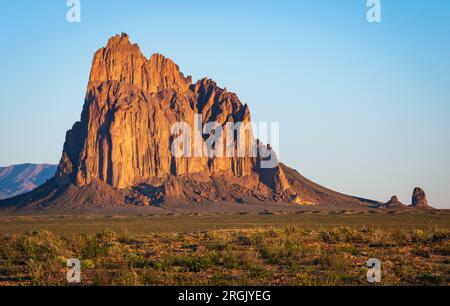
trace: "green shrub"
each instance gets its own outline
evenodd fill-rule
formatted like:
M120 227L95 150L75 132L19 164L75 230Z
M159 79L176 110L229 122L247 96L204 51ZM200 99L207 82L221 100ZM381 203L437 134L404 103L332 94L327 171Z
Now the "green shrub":
M187 271L194 272L200 272L206 270L207 270L212 267L214 263L211 257L207 256L194 256L192 257L184 257L182 261L182 264Z
M250 273L250 277L254 279L264 279L268 277L270 273L269 272L263 265L256 265L251 267L250 267L249 271Z
M81 268L84 270L93 270L95 268L95 264L92 260L86 259L81 262Z
M450 233L448 232L438 231L434 233L433 232L432 239L431 237L433 243L434 243L446 240L450 240Z
M239 233L237 236L237 242L239 245L246 246L250 246L252 243L251 239L245 234L243 233Z
M438 285L442 283L443 283L444 279L442 276L431 271L428 271L424 273L418 278L423 282L424 285Z

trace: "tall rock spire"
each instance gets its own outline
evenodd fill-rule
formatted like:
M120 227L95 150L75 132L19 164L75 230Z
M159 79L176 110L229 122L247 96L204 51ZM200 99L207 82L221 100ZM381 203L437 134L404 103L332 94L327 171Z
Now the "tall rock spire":
M223 157L189 157L175 158L170 150L173 139L171 128L177 122L185 122L193 128L195 115L202 115L203 124L213 121L223 126L229 123L241 122L245 124L250 123L250 112L248 106L242 104L236 95L218 87L215 81L204 79L193 85L190 77L184 77L175 63L161 55L153 54L148 61L136 44L131 44L127 34L111 37L106 47L100 49L95 53L84 108L80 119L67 134L62 158L56 175L80 186L97 181L103 181L117 188L126 188L144 180L196 174L205 174L211 177L247 177L249 181L261 182L276 192L285 192L289 187L281 168L269 172L259 173L257 157L251 157L248 149L245 156ZM254 137L250 130L245 136L244 142L248 145Z
M428 208L428 202L426 196L426 195L423 189L419 187L416 187L413 192L412 199L412 206L415 208Z
M155 93L165 90L174 90L178 92L183 92L187 90L192 82L191 77L186 77L179 71L179 67L171 60L159 54L154 54L148 59L142 54L138 45L130 43L128 34L123 34L110 38L106 47L100 49L95 53L92 65L89 84L93 85L107 81L118 81L136 86L145 92Z

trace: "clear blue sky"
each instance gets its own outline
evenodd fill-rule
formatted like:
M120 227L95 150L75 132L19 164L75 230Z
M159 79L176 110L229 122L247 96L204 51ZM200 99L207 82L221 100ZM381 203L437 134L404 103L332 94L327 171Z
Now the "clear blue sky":
M197 79L207 75L238 94L242 101L250 105L254 121L279 121L281 125L281 159L311 179L339 191L386 201L395 193L408 204L414 186L422 186L428 194L431 205L450 209L450 0L382 0L382 23L370 25L366 20L366 0L251 1L247 0L207 1L178 1L82 0L82 21L78 24L67 23L65 0L0 1L1 62L0 83L0 165L28 162L42 162L57 163L61 154L65 133L80 116L93 54L113 34L127 32L147 56L158 51L180 64L181 70Z

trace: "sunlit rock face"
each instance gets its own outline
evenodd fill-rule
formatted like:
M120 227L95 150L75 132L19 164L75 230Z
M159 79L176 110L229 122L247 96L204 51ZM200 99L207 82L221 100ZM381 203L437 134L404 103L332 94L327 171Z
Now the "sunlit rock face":
M249 144L254 141L251 130L245 133L246 154L242 157L209 157L205 155L175 158L171 150L174 137L171 130L176 122L186 122L190 127L195 127L195 117L201 115L202 128L209 122L214 121L225 127L227 123L247 123L251 122L249 107L241 103L236 95L221 88L212 80L202 79L193 85L191 76L185 77L174 62L159 54L154 54L148 59L142 54L138 45L130 43L128 35L123 34L109 39L107 46L97 51L94 56L85 102L80 120L67 133L61 161L58 168L57 177L78 186L82 186L97 181L102 181L116 188L126 188L143 181L158 178L179 177L199 174L208 177L248 178L246 184L254 185L260 183L266 186L273 193L283 193L290 188L281 168L267 169L260 169L260 157L250 157ZM200 135L199 139L190 142L191 152L195 152L195 146L207 139L206 135ZM179 188L165 188L174 190L180 194Z
M415 208L422 208L420 209L428 208L428 202L424 190L419 187L416 187L413 192L412 199L412 206Z

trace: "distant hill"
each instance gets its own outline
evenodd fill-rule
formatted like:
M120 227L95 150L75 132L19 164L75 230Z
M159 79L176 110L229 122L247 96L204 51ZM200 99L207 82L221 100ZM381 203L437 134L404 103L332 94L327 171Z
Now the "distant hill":
M4 199L9 198L26 193L45 183L49 179L53 177L56 171L57 167L56 165L42 164L22 164L20 165L16 165L4 167L0 167L0 199Z

